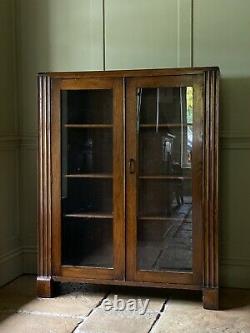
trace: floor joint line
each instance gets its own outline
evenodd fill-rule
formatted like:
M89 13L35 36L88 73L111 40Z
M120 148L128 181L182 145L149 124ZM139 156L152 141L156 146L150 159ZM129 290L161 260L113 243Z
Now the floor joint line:
M96 306L92 308L84 318L84 319L81 320L75 327L72 331L71 333L78 332L76 331L80 325L84 323L86 319L90 316L95 309L99 308L105 299L109 296L110 292L109 290L101 299L96 305Z
M147 333L151 333L152 331L152 330L161 317L165 309L166 305L168 301L168 298L166 298L159 312L156 317Z

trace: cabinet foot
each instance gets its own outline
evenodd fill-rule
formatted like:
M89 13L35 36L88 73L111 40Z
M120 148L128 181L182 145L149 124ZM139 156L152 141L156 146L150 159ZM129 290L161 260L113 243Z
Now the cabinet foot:
M50 277L38 276L37 279L37 296L39 297L48 298L53 297L54 289L54 282L52 278Z
M219 289L217 288L204 288L203 291L203 305L204 309L215 310L219 310Z

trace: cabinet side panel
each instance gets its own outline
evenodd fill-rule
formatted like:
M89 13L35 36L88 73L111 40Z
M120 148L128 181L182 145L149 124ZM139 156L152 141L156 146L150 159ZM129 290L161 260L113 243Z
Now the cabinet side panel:
M41 296L50 296L51 292L51 240L51 178L50 171L51 173L50 148L50 78L46 76L40 76L38 80L39 96L38 94L39 102L39 140L38 163L39 167L38 190L38 208L39 206L38 215L38 240L39 244L38 265L38 276L37 280L38 284L38 294Z
M219 71L208 71L205 76L206 94L206 113L205 136L205 149L204 190L204 269L204 286L205 290L212 290L218 293L219 281L219 275L218 262L219 258L218 247L218 147L219 104L218 102L219 94ZM204 298L204 305L206 308L206 299ZM209 293L204 292L204 296L205 296ZM215 297L216 300L219 297Z

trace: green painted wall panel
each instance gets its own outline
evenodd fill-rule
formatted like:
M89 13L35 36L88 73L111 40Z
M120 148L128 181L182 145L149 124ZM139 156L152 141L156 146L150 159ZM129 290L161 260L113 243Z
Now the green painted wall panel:
M20 107L21 109L20 114L21 132L28 135L36 133L36 117L37 113L36 94L36 73L43 71L70 71L93 70L101 70L103 67L103 43L102 2L101 0L34 0L17 0L17 38L19 79Z
M0 134L8 135L17 134L17 118L15 101L16 87L16 81L15 46L15 21L14 0L0 0L0 43L1 47L0 58L1 73L0 86Z
M19 207L19 157L18 134L18 117L16 105L16 49L15 26L15 0L0 0L0 47L1 45L0 58L1 75L0 84L0 214L1 218L0 223L0 286L15 278L22 273L22 261L20 247L20 231L19 218L20 214Z
M37 131L37 94L36 73L44 71L66 71L99 70L103 69L103 7L102 0L16 0L16 11L18 70L18 101L20 128L20 134L22 138L22 143L20 153L20 196L22 231L22 242L24 249L29 249L24 254L24 270L29 273L36 270L36 227L37 191L36 187L37 179L36 153L37 149L36 143Z
M250 111L249 113L250 97L249 91L250 85L250 42L249 38L250 18L250 0L244 0L237 1L233 0L194 0L194 18L193 22L194 26L194 49L193 51L194 65L198 66L207 65L220 65L222 76L222 88L221 129L227 133L232 133L250 135Z
M105 29L106 51L105 55L106 61L106 69L154 68L167 67L175 67L181 65L186 66L190 65L190 47L190 39L191 27L190 22L191 1L187 0L183 0L179 1L175 0L129 0L125 1L121 0L105 0Z
M0 146L0 212L1 216L0 231L0 256L5 253L11 252L20 246L18 240L19 236L19 225L18 206L19 202L18 183L18 169L19 165L17 149L6 146L4 148ZM1 269L1 263L0 266Z
M221 128L220 179L221 189L220 193L221 229L221 240L222 282L224 286L250 287L250 244L249 240L250 228L249 220L250 210L249 202L250 196L250 180L248 173L250 166L250 69L250 41L248 32L250 27L250 0L237 1L233 0L194 0L193 27L194 34L193 45L193 53L194 65L198 66L209 65L219 65L221 70L221 105L220 112Z
M250 212L250 190L250 177L246 177L250 169L249 147L248 149L241 149L238 143L238 149L233 148L229 149L223 149L221 152L221 190L220 194L221 202L221 238L223 254L223 258L248 258L250 261L250 242L249 244L250 226L249 220Z

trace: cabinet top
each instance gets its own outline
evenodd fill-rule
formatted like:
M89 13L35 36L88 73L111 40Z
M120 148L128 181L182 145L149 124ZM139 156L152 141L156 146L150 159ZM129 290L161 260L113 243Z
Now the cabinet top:
M149 69L144 69L122 70L118 70L96 71L69 72L48 72L38 73L38 76L48 76L54 78L72 78L95 77L136 77L151 76L174 75L189 75L204 74L205 72L209 72L213 71L220 73L219 67L214 66L212 67L200 67L178 68L171 68Z

